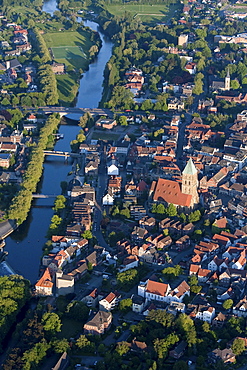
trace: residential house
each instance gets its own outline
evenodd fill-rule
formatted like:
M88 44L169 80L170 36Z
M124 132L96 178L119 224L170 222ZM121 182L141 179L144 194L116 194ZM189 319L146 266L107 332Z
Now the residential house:
M110 326L112 321L112 316L111 312L99 311L95 316L84 325L84 333L87 334L99 335L104 333Z
M222 361L225 365L226 364L234 363L236 360L235 354L233 352L231 348L226 348L222 350L218 349L213 350L212 352L208 354L208 361L214 364L218 362L218 361Z
M215 316L212 322L212 325L216 327L220 327L219 328L223 326L225 324L226 320L226 315L224 315L224 314L220 312L216 317Z
M110 292L105 298L100 300L99 303L99 308L101 311L105 311L108 312L112 310L117 306L119 302L120 297L121 296L117 293Z
M56 274L56 296L65 295L69 294L74 293L74 277L70 275L63 274L63 272L61 271L57 271Z
M134 295L130 298L132 298L132 311L138 313L142 313L147 302L147 300L143 299L145 298L137 295Z
M246 295L243 299L239 300L239 302L234 306L232 310L233 314L238 316L239 317L247 317L247 298Z
M87 303L85 304L89 307L96 307L96 306L99 301L99 300L103 298L103 296L99 293L97 288L96 288L88 294L84 298L83 296L82 302Z
M194 318L211 323L215 316L215 308L211 306L205 305L193 305L189 304L188 306L188 310L191 311L189 315L190 315L191 318Z
M182 341L178 343L173 350L169 351L169 356L175 359L179 359L184 353L187 346L187 343L184 341Z
M35 291L37 295L44 296L49 296L53 294L53 283L49 268L47 267L41 277L35 285Z

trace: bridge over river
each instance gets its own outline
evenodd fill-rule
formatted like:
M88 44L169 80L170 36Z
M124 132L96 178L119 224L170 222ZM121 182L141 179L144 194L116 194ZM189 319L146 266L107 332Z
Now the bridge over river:
M84 155L81 153L77 153L62 151L54 151L44 150L44 155L49 155L54 156L65 157L66 160L69 157L76 158L80 158Z
M43 107L39 107L38 110L42 110L45 114L58 113L59 113L61 117L64 116L72 114L82 115L87 112L94 116L99 115L106 115L112 119L114 114L111 110L102 108L88 108L68 107L49 106L45 106ZM30 108L30 110L34 111L35 110Z

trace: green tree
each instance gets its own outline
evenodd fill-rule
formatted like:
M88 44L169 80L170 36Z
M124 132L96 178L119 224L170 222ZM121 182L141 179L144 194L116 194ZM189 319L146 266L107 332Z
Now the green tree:
M244 340L240 338L235 338L237 339L234 339L233 343L231 348L232 348L233 353L237 356L241 355L244 351L245 353L245 342Z
M165 358L167 356L169 348L179 341L179 337L176 334L172 333L173 334L169 334L166 338L162 339L155 339L154 344L154 349L157 354L158 358L161 359Z
M178 216L177 215L177 208L173 205L175 204L170 203L166 211L167 215L170 217Z
M70 348L70 346L68 340L65 338L61 338L63 339L56 339L52 341L52 346L54 350L55 353L62 353L67 352Z
M62 327L61 320L57 314L52 312L48 312L43 314L41 321L43 325L45 331L50 333L53 334L54 334L61 331L61 325Z
M53 209L57 212L58 212L65 208L66 206L66 198L62 195L58 195L55 200Z
M129 312L127 311L131 310L132 306L132 300L131 298L127 298L122 300L121 300L119 304L119 310L123 312Z
M230 83L231 89L238 90L240 87L239 81L234 79L233 81L232 79Z
M124 208L120 211L120 215L124 217L129 219L130 217L130 210L128 208Z
M146 318L146 322L151 322L151 324L155 323L167 328L171 327L173 322L174 317L172 314L168 313L164 310L159 310L159 309L157 310L153 310L149 311L148 315Z
M224 301L222 306L223 306L224 309L227 310L231 308L233 304L233 300L232 299L228 299Z
M164 214L165 212L165 208L163 204L161 203L157 205L156 206L156 212L154 213L160 214Z
M127 118L126 116L120 116L119 119L119 124L123 126L127 126L128 125Z
M81 350L83 350L83 352L90 353L94 352L95 346L93 342L92 344L88 338L84 335L80 335L80 336L76 341L76 346Z
M119 356L123 356L123 355L127 354L130 349L130 347L128 343L124 341L123 342L119 342L116 347L116 349L115 349Z
M162 272L168 280L172 280L181 275L182 274L182 270L180 266L178 265L177 265L173 267L168 267L163 269Z
M91 240L93 236L91 231L89 230L85 230L82 234L82 236L83 238L89 240L90 238Z

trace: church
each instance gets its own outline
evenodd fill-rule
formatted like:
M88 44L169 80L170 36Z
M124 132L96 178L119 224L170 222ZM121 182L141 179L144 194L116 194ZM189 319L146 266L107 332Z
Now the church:
M160 202L169 204L173 204L178 207L195 208L193 207L199 203L199 198L197 189L198 187L198 175L197 170L191 158L190 158L185 167L182 173L182 187L178 182L164 179L160 178L156 181L153 181L150 191L150 196L153 196L153 202Z
M229 68L228 68L226 77L224 78L222 78L214 77L210 79L210 87L212 91L212 92L216 91L230 91L231 78L230 77Z

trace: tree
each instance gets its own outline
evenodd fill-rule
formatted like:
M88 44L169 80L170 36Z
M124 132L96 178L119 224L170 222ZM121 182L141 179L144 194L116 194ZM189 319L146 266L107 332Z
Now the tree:
M128 343L124 341L120 342L119 342L116 347L116 351L120 357L121 356L122 356L126 354L130 349L130 347Z
M86 321L90 310L85 303L81 302L82 301L73 300L67 305L65 313L69 318L79 321L81 323Z
M232 299L228 299L224 301L222 306L223 306L224 309L227 310L231 308L233 304L233 300Z
M179 361L177 361L174 365L172 369L173 370L188 370L189 368L188 364L185 361L181 360Z
M166 212L169 217L173 217L177 216L177 208L173 205L175 204L170 203L166 211Z
M164 205L160 203L160 205L159 203L156 207L156 213L160 214L164 214L165 213L165 209Z
M120 215L124 217L129 219L130 217L130 210L128 208L124 208L120 211Z
M240 87L239 81L237 80L231 80L230 84L231 88L231 89L238 90Z
M68 351L70 347L68 340L65 338L61 339L54 339L56 340L52 341L52 345L55 353L63 353Z
M94 347L95 347L94 343L91 343L89 339L84 335L80 335L80 336L76 341L76 346L81 350L82 350L87 353L90 353L94 351Z
M185 336L188 346L190 347L196 344L197 341L196 332L193 320L188 316L186 314L182 313L178 318L176 321L176 323L180 331L185 334Z
M62 195L58 195L55 200L53 209L57 212L58 212L65 208L66 206L66 198Z
M89 230L85 230L82 234L82 236L83 238L89 240L90 238L91 240L93 236L91 231Z
M200 210L196 210L196 211L190 213L188 217L189 222L195 222L199 221L201 217L201 213Z
M163 269L162 272L168 280L174 279L180 275L181 275L182 271L181 267L178 265L177 265L173 267L168 267Z
M179 216L184 223L186 222L187 218L187 216L182 212Z
M121 300L119 304L119 310L123 312L127 312L127 311L131 310L132 306L132 300L131 298L127 298L122 300Z
M159 310L153 310L149 311L147 318L146 316L146 321L152 323L152 326L155 322L156 323L163 326L164 327L168 328L172 326L174 316L171 314L166 312L166 311L161 310L157 309Z
M244 340L240 338L236 338L233 342L232 347L231 347L234 354L237 356L241 355L245 350L245 342Z
M157 354L158 358L161 359L166 357L168 353L169 348L179 341L179 337L176 334L172 333L173 334L169 334L166 338L162 339L155 339L154 344L154 349Z
M119 119L119 124L123 126L127 126L128 125L127 118L126 116L120 116Z
M59 317L56 313L52 313L48 312L43 314L41 322L42 322L45 331L46 331L52 334L54 334L61 331L61 325L62 327L61 321Z

